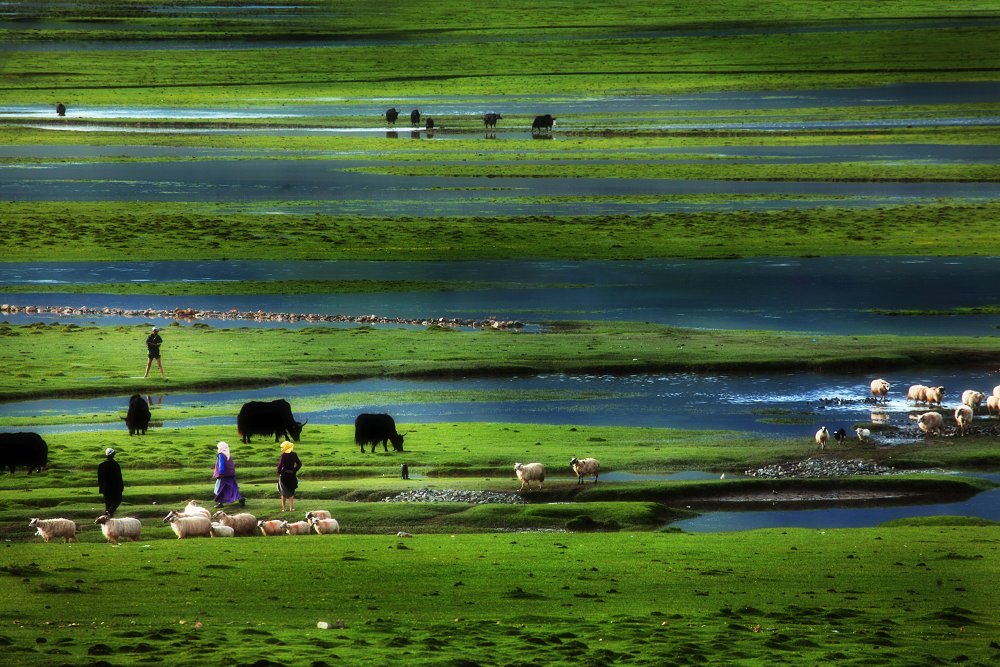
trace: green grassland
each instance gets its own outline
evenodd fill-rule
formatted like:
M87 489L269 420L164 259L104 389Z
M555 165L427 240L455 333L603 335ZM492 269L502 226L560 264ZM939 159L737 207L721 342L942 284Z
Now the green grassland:
M946 256L991 255L1000 244L1000 228L996 224L1000 203L946 201L865 209L832 207L762 211L743 210L628 216L426 217L372 217L295 213L296 203L277 203L288 215L268 215L258 206L140 202L7 202L0 226L6 233L4 261L98 261L254 258L287 259L451 260L565 258L580 259L709 258L780 256Z
M419 535L411 539L358 535L182 541L153 539L116 547L93 543L7 545L0 563L7 605L0 632L6 658L16 665L103 664L238 665L545 665L784 664L893 665L990 664L998 658L998 618L990 585L998 571L998 528L947 526L844 530L772 530L733 535L689 535L672 533Z
M895 368L911 365L994 364L1000 345L994 337L854 336L758 331L720 331L694 330L638 323L601 323L553 322L545 334L492 331L462 332L432 327L425 330L308 327L298 330L169 326L164 333L163 357L168 380L138 376L144 367L146 326L86 326L37 323L23 326L0 325L0 364L11 371L0 377L0 397L9 400L16 398L145 392L157 387L174 390L326 381L357 377L389 377L595 371L610 372L650 372L660 370L788 369Z

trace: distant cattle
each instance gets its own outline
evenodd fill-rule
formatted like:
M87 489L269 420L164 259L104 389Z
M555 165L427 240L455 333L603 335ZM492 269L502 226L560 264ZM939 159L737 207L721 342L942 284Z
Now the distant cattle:
M59 117L65 116L66 110L66 106L62 103L57 103L56 108L56 112Z
M556 119L549 114L544 115L540 115L535 117L532 124L532 133L545 131L549 133L552 129Z
M433 130L435 126L435 122L433 118L428 117L425 122L425 127L427 131L431 131Z
M275 442L290 439L298 442L303 427L308 421L299 422L294 419L289 402L283 399L278 399L270 402L249 401L242 406L237 419L237 427L243 443L249 443L252 436L257 435L275 435Z
M12 475L16 468L22 466L27 468L29 474L36 471L41 472L48 464L48 446L38 434L30 432L21 432L17 433L0 433L0 469L7 468Z
M483 116L483 121L484 127L491 128L495 128L498 120L503 119L502 115L498 113L494 113L485 113Z
M387 452L387 442L392 442L395 451L403 451L404 436L397 432L394 420L389 414L382 414L362 413L355 419L355 443L360 446L361 452L364 453L366 444L371 445L371 452L375 451L376 444L381 443Z
M150 410L146 400L138 394L130 396L127 414L123 419L131 437L137 433L144 435L148 428L151 416Z
M389 108L385 113L385 117L388 124L393 125L395 124L398 117L400 113L394 108Z
M410 113L410 119L411 125L415 127L419 126L421 115L420 111L417 109L413 109Z

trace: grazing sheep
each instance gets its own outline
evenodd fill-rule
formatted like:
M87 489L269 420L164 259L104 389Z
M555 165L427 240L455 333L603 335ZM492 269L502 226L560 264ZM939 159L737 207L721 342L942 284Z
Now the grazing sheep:
M980 407L986 396L984 393L969 389L962 392L961 399L961 403L975 410Z
M926 386L917 384L910 386L907 393L907 400L912 401L915 403L923 402L926 400L925 396Z
M185 516L203 516L207 518L211 518L211 514L209 510L200 506L198 501L193 499L188 501L186 507L179 513Z
M514 468L517 477L521 482L521 486L518 491L524 490L526 485L530 488L533 481L538 483L538 488L541 489L545 478L545 468L543 464L536 462L525 464L515 461Z
M201 516L187 516L172 510L163 520L165 523L169 523L172 529L179 539L191 537L208 537L212 536L211 522L209 518Z
M993 388L992 395L995 396L1000 397L1000 385L998 385Z
M76 532L76 524L71 520L63 518L46 519L32 518L29 523L29 527L36 528L37 532L36 535L41 536L46 543L55 538L63 538L64 543L70 540L77 541Z
M250 536L256 533L258 525L258 521L254 515L247 513L240 513L233 515L229 515L222 510L219 510L211 517L216 521L233 528L236 536Z
M313 530L319 535L340 533L340 526L336 519L331 518L329 519L313 519L310 523Z
M1000 417L1000 396L996 395L988 396L986 400L987 413L991 415L995 413Z
M285 527L286 534L291 535L306 535L311 533L311 527L308 521L299 521L295 522L287 523Z
M578 478L578 484L582 484L585 476L593 475L595 484L597 483L600 467L600 462L593 458L578 459L574 457L570 462L571 467Z
M955 411L954 416L960 435L964 436L968 428L971 427L974 415L973 408L967 405L959 405Z
M214 521L211 525L211 536L221 538L230 537L234 537L235 533L232 527Z
M936 403L940 406L942 404L945 387L941 386L936 387L926 387L924 393L924 399L928 405L932 405Z
M814 439L817 445L820 449L824 449L828 441L829 437L829 433L827 427L823 426L815 433Z
M841 427L833 433L834 439L839 443L843 443L847 437L847 433L845 429Z
M885 380L880 378L871 381L870 386L870 390L876 403L880 401L884 403L886 400L891 385Z
M863 442L867 441L871 437L871 432L869 429L858 427L855 431L859 440Z
M106 514L102 514L95 519L95 523L101 526L102 532L109 543L118 544L119 540L124 538L129 541L135 541L139 540L141 533L141 520L129 517L113 518Z
M929 435L942 432L943 426L943 418L938 412L927 412L919 416L917 423L920 430Z
M310 511L305 514L305 518L307 522L313 519L328 519L332 518L332 514L328 511L324 510L313 510L315 511Z
M287 526L287 522L282 520L260 520L255 523L263 536L277 536L285 534L285 527Z

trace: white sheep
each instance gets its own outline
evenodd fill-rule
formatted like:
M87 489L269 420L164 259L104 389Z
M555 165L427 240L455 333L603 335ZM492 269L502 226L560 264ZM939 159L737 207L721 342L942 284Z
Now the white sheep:
M821 426L819 430L815 434L814 439L817 445L820 449L824 449L828 441L829 437L829 433L827 427Z
M962 392L961 399L961 403L975 410L980 407L986 397L984 393L969 389Z
M218 510L211 519L233 528L235 536L250 536L256 533L258 526L258 520L254 515L247 513L239 513L231 516L222 510Z
M992 395L995 396L1000 397L1000 385L998 385L993 388Z
M287 522L282 520L259 520L257 523L257 527L263 536L275 536L284 535Z
M912 401L915 403L923 402L926 400L925 396L925 392L927 388L925 385L917 384L909 387L907 394L907 400Z
M211 522L211 536L221 538L234 537L235 533L232 527L216 522Z
M163 521L170 524L173 531L179 539L194 537L209 537L212 535L211 522L209 518L201 516L187 516L175 511L171 511L164 517Z
M932 405L936 403L940 406L942 404L945 387L941 386L936 387L926 387L924 393L924 399L928 405Z
M964 436L967 430L971 426L974 416L973 408L967 405L960 405L955 409L954 417L959 430L959 434Z
M986 398L987 413L991 415L995 413L1000 417L1000 395L993 395Z
M943 426L943 418L938 412L926 412L918 417L917 423L920 430L929 435L942 432Z
M203 516L207 518L211 517L210 511L206 508L200 506L198 500L190 500L180 514L187 516Z
M538 482L538 489L541 489L545 478L545 468L543 464L536 462L525 464L515 461L514 468L517 477L521 482L521 486L518 491L524 490L526 484L530 490L531 482Z
M286 523L285 532L288 535L307 535L311 533L311 527L308 521L299 521L295 522Z
M870 390L877 404L881 398L881 402L885 402L891 385L885 380L880 378L871 381L870 386Z
M328 519L332 518L332 514L326 510L315 510L309 511L305 514L306 521L310 521L312 519Z
M101 526L102 532L109 543L117 545L120 539L124 539L130 541L136 541L140 539L141 531L141 520L131 517L113 518L106 514L102 514L95 519L95 523Z
M77 541L76 532L76 524L71 520L63 518L46 519L32 518L29 523L29 527L38 529L36 535L41 536L46 543L55 538L63 538L64 543L70 540Z
M329 519L313 519L310 523L313 530L319 535L340 533L340 525L336 519L331 518Z
M585 476L593 475L595 484L597 483L600 467L600 462L593 458L578 459L573 457L570 462L571 467L578 478L578 484L582 484Z
M858 427L856 430L856 434L859 440L863 442L867 441L871 437L871 432L869 429Z

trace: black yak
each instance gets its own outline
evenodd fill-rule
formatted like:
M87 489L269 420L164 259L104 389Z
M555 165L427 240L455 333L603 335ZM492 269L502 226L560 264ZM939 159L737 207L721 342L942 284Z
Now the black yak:
M20 432L18 433L0 433L0 469L7 467L12 475L15 471L16 467L23 466L27 468L29 473L36 471L41 472L48 464L48 447L46 443L37 433L29 432Z
M123 419L131 437L137 433L144 435L148 428L151 416L150 410L147 401L138 394L130 396L127 414Z
M420 111L417 109L413 109L410 114L410 121L412 126L419 126L421 115Z
M249 401L242 406L237 419L237 427L243 443L249 443L252 436L257 435L274 435L276 442L288 439L298 442L303 427L308 421L299 422L294 419L289 402L283 399L278 399L270 402Z
M391 125L395 125L397 119L400 113L394 108L390 108L385 112L385 116L387 123Z
M549 114L541 115L535 117L532 124L532 133L545 131L549 133L552 129L556 118L555 118Z
M380 414L362 413L355 419L355 443L360 446L361 452L364 453L366 444L370 444L373 453L377 443L382 443L384 451L388 451L387 442L392 441L394 450L399 452L403 451L404 435L398 434L393 418L387 414Z
M490 112L483 115L483 121L484 127L491 128L495 128L498 120L503 119L502 115L498 113L494 113Z

